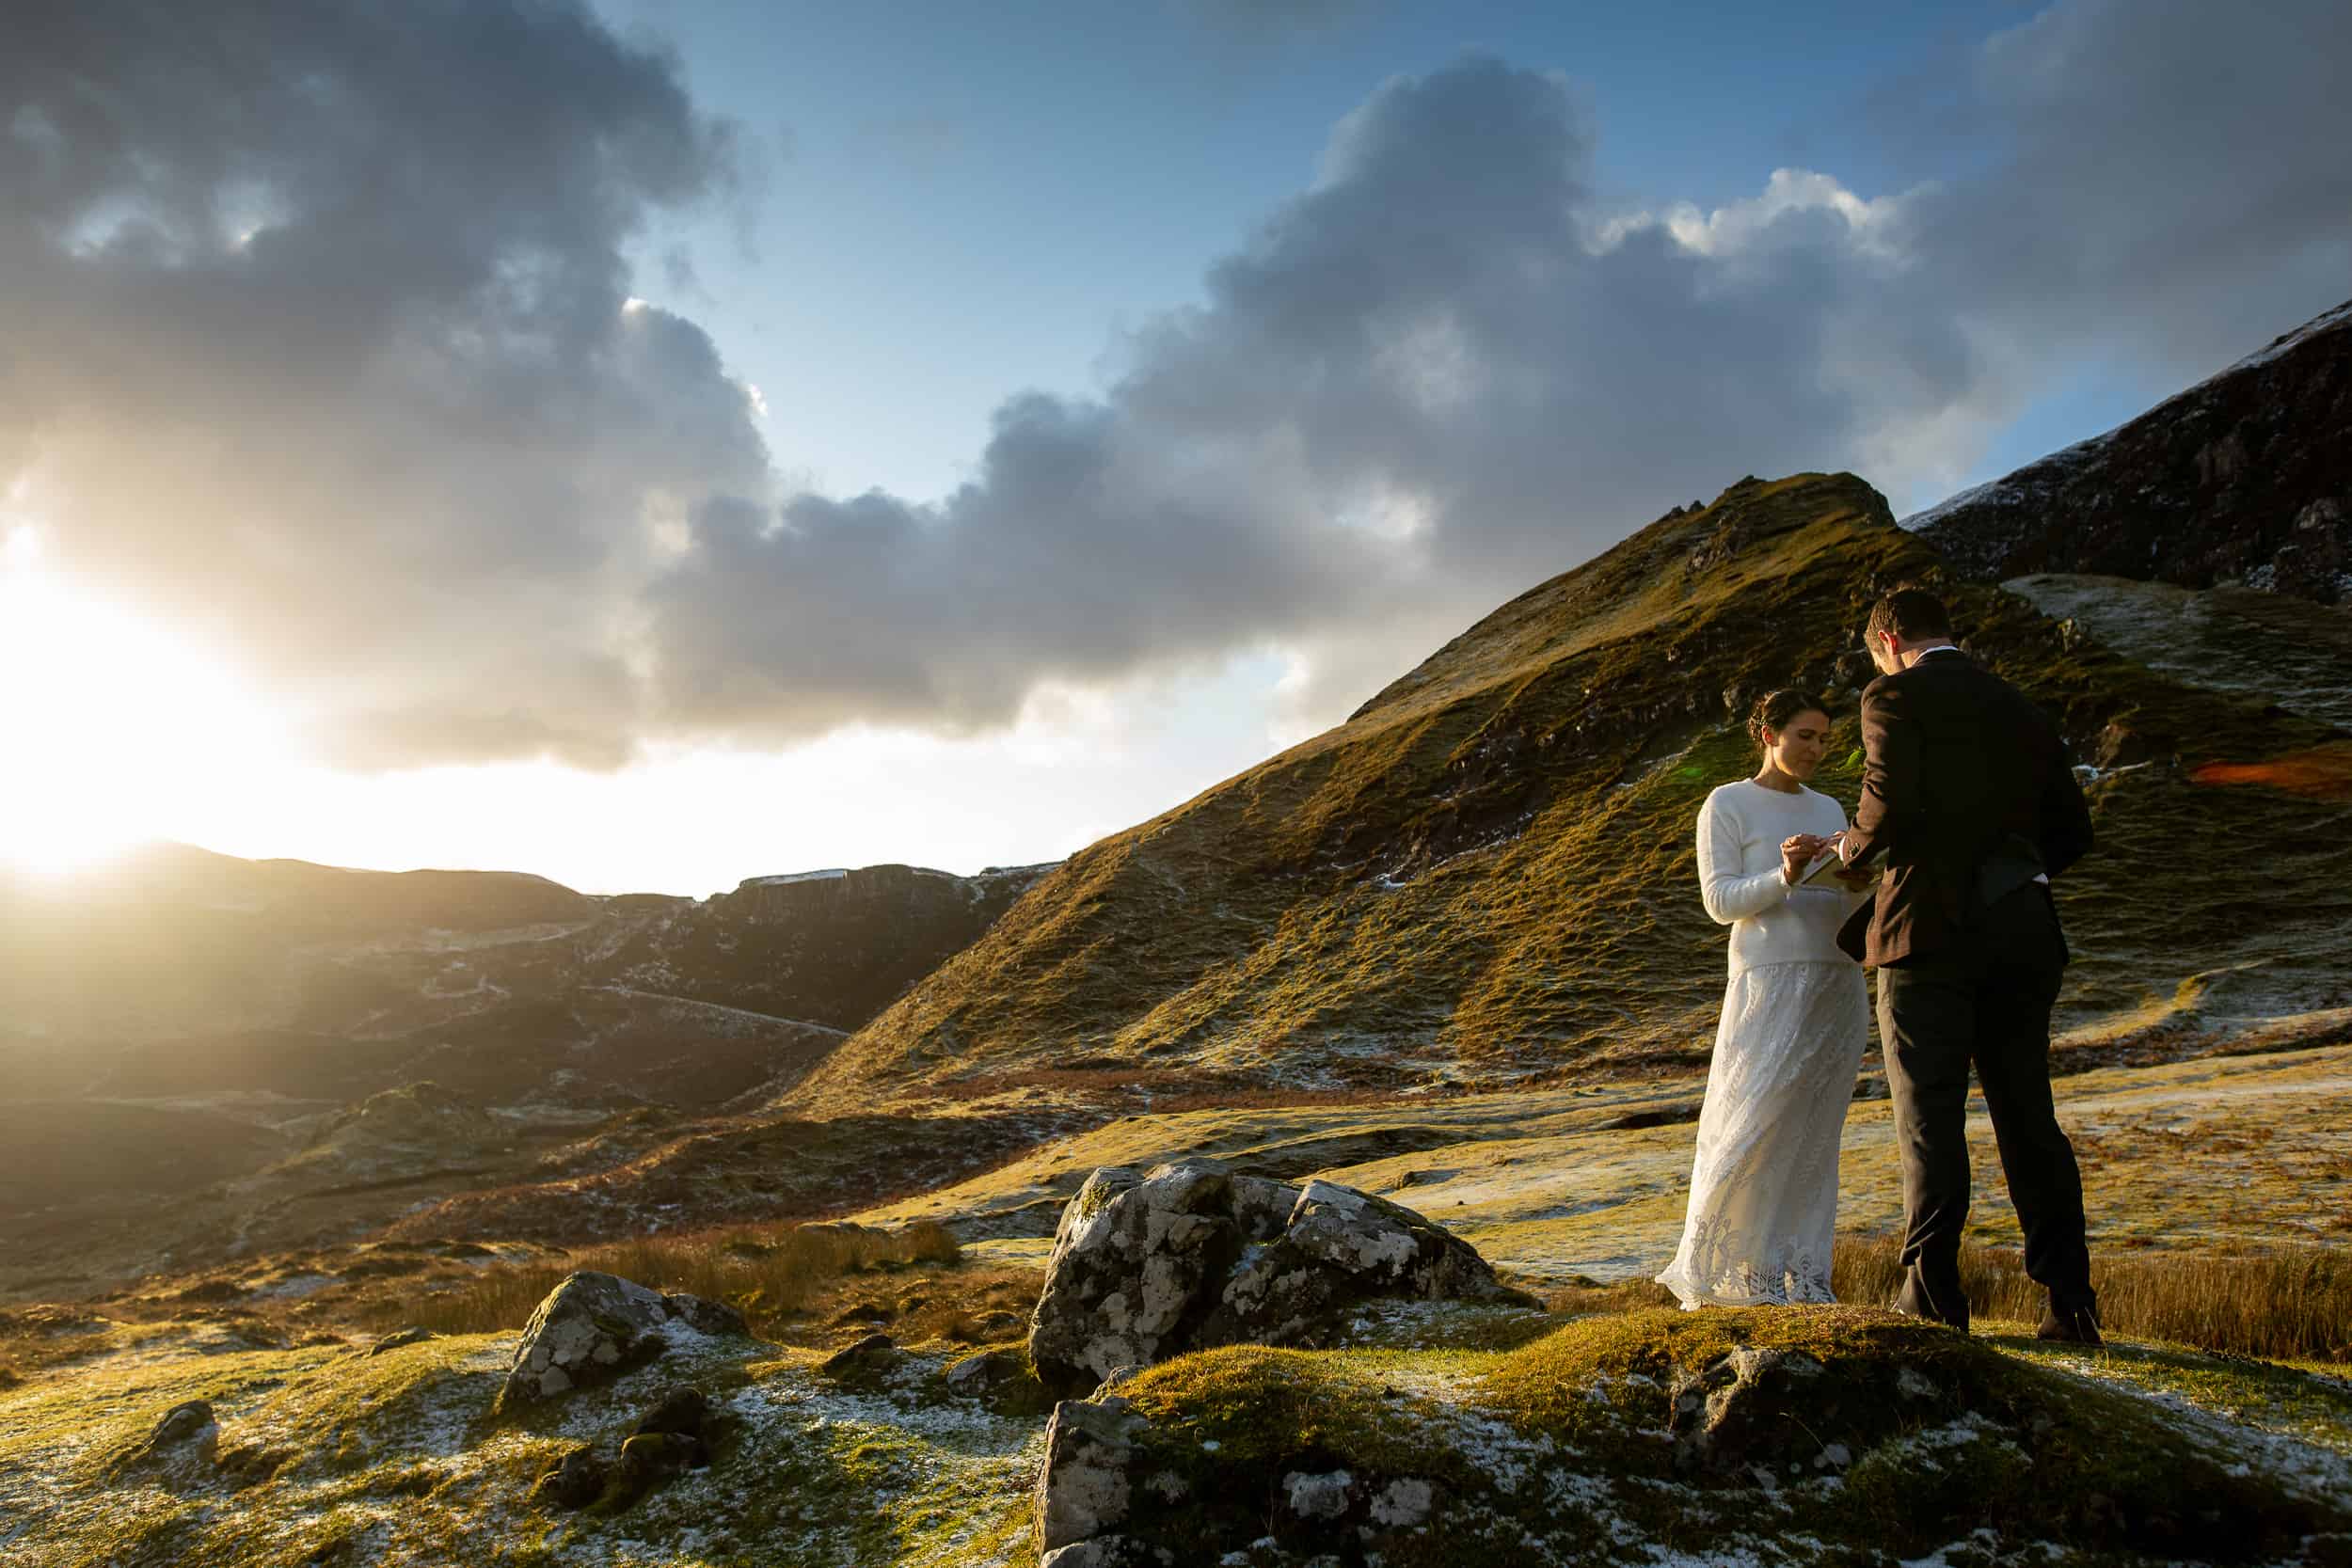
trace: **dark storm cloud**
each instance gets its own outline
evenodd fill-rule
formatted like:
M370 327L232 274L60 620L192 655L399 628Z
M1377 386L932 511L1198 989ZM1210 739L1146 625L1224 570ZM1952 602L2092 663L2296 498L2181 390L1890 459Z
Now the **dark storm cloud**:
M1479 57L1383 86L1335 131L1317 177L1206 277L1202 299L1122 341L1103 396L1009 399L972 481L946 499L779 497L741 388L693 323L628 300L621 247L660 211L725 197L731 141L688 103L674 67L564 7L210 8L179 38L82 6L24 34L0 64L0 464L29 478L74 566L135 587L161 610L227 626L310 711L335 755L370 766L539 753L611 765L646 738L784 742L861 721L964 732L1008 721L1041 681L1095 682L1274 644L1307 654L1306 711L1340 712L1483 610L1665 509L1752 473L1853 467L1889 489L1955 477L2022 404L2079 365L2138 358L2187 376L2352 293L2352 107L2331 87L2348 58L2341 8L2309 3L2218 19L2202 7L2065 5L1990 41L1911 133L1924 154L1954 136L1963 172L1864 200L1825 173L1784 170L1724 211L1617 212L1595 197L1596 128L1562 78Z
M2352 8L2319 0L2235 8L2182 0L2095 0L2055 7L1993 40L1977 55L1942 130L1993 161L1988 172L1923 201L1915 247L1936 271L1941 290L2016 341L2141 356L2171 376L2201 376L2352 293Z
M380 761L551 751L578 761L615 762L629 746L631 595L644 576L649 517L686 512L716 489L757 494L767 455L709 341L689 322L628 304L622 247L656 212L725 198L731 133L696 114L668 56L620 42L579 6L547 3L139 5L81 2L12 9L0 82L0 446L16 510L47 525L56 559L167 617L222 629L277 689L301 701L334 754Z

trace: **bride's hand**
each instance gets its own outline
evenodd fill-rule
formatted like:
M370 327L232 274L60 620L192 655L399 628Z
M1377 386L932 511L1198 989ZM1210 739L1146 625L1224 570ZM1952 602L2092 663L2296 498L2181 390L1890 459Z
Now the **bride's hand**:
M1783 880L1791 887L1795 886L1804 871L1816 856L1824 841L1818 835L1799 833L1784 840L1781 848Z

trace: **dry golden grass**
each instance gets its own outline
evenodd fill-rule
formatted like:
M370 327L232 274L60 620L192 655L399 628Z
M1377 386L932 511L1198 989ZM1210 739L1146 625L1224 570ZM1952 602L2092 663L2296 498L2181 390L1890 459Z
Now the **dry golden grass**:
M2093 1276L2103 1325L2111 1333L2168 1341L2214 1352L2283 1360L2352 1361L2352 1259L2336 1248L2307 1246L2248 1254L2162 1252L2093 1255ZM2020 1253L1963 1245L1962 1266L1974 1315L2039 1323L2047 1294L2026 1275ZM1835 1258L1834 1285L1840 1301L1874 1306L1891 1300L1899 1280L1898 1238L1840 1238Z
M2110 1332L2215 1352L2280 1360L2352 1361L2352 1259L2336 1248L2312 1246L2260 1253L2200 1254L2169 1251L2093 1256L2102 1323ZM1976 1316L2039 1324L2047 1294L2026 1275L2019 1252L1963 1245L1961 1266ZM1840 1236L1836 1252L1833 1285L1840 1302L1865 1306L1883 1305L1897 1292L1900 1244L1898 1238ZM1546 1294L1548 1311L1571 1315L1625 1312L1675 1304L1671 1291L1645 1278L1607 1283L1583 1279Z
M925 1266L953 1266L961 1257L959 1244L942 1226L918 1222L889 1232L854 1227L805 1226L766 1234L734 1229L643 1237L576 1251L560 1259L486 1267L479 1276L451 1290L377 1304L369 1310L378 1328L418 1326L448 1335L517 1329L552 1288L570 1273L594 1270L616 1275L667 1293L681 1291L726 1302L742 1311L755 1333L762 1333L803 1311L830 1286L847 1276Z
M1568 1285L1542 1293L1547 1312L1574 1316L1628 1312L1676 1305L1676 1298L1666 1287L1645 1278L1632 1278L1607 1283L1580 1276Z

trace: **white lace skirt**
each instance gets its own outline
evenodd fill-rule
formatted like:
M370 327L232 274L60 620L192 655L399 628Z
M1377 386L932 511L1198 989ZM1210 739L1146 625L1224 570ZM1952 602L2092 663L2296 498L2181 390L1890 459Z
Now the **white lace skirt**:
M1658 1276L1686 1307L1835 1301L1830 1282L1840 1135L1868 1032L1864 972L1848 961L1772 964L1747 969L1729 979L1700 1119L1684 1235L1673 1263Z

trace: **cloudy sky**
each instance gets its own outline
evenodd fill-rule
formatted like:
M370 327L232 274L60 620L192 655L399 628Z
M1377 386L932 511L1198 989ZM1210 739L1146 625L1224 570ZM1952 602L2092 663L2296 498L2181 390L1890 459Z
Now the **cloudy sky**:
M202 7L37 0L13 9L0 90L0 857L57 868L141 834L364 866L490 865L540 871L587 890L708 892L758 873L898 859L961 870L1051 858L1163 808L1329 723L1492 605L1742 474L1852 467L1905 512L2117 422L2352 294L2352 17L2337 0L1865 6L1426 7L1327 0L835 7L711 0L220 0Z

